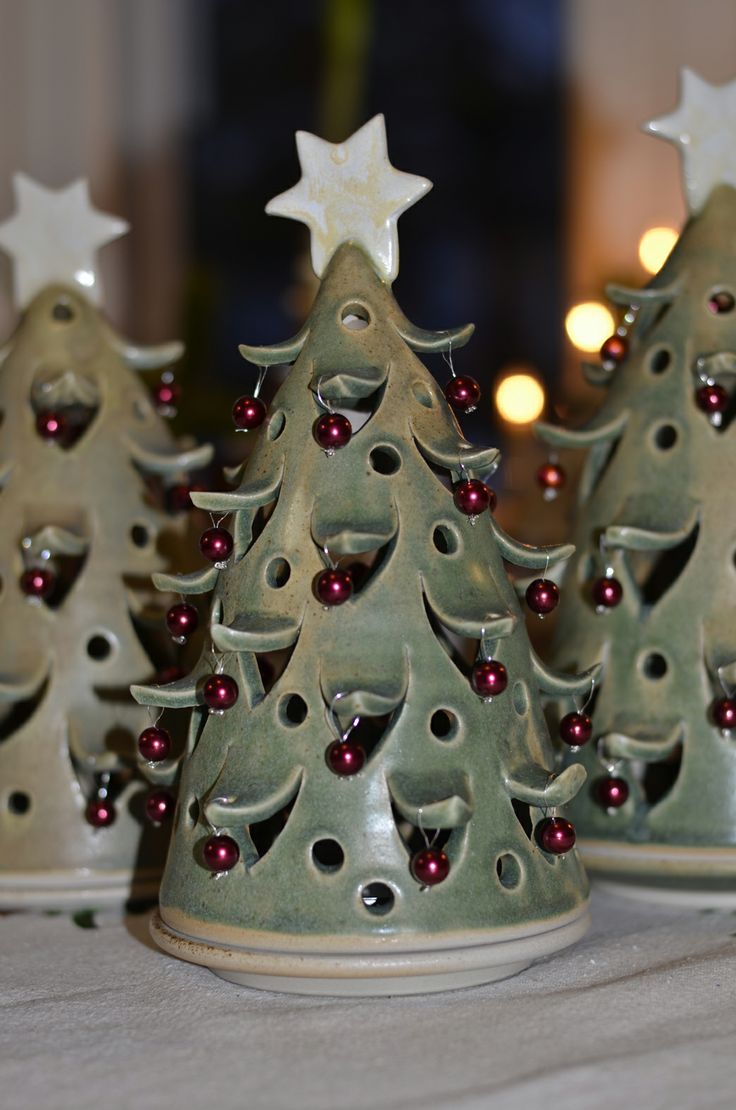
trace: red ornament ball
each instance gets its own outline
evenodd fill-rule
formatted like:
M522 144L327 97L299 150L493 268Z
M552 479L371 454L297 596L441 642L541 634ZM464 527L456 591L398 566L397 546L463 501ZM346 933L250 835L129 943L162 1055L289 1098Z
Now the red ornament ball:
M183 643L197 629L199 622L198 610L189 604L182 602L172 606L166 613L166 625L171 636L176 640Z
M159 825L171 819L174 813L176 803L175 799L171 793L165 790L159 790L153 792L147 797L145 805L146 816L151 823L155 825Z
M733 295L727 291L722 290L712 294L708 301L708 308L714 314L722 314L732 312L735 303Z
M337 740L328 747L326 754L327 764L334 773L342 777L354 775L361 770L365 762L365 751L360 744L352 743L348 740Z
M560 597L559 589L553 581L539 578L533 581L526 590L526 600L529 607L533 612L541 616L549 614L557 607Z
M116 811L112 803L106 799L94 799L88 803L85 812L85 818L90 825L96 828L102 828L111 826L116 819Z
M622 362L627 356L629 347L627 339L623 336L616 334L612 334L603 344L600 350L600 356L604 365L614 366Z
M476 409L481 396L480 386L476 380L467 376L456 376L449 381L445 388L445 397L448 403L457 411L464 413L472 413Z
M154 401L158 409L165 413L169 412L176 407L181 397L181 387L174 381L169 381L161 380L154 388L152 392Z
M424 886L433 886L445 881L450 871L450 863L445 851L429 847L420 851L413 856L411 862L411 872L415 879Z
M593 585L592 595L596 608L601 609L610 609L615 607L621 602L623 595L623 590L619 581L612 577L601 577Z
M229 531L220 527L213 527L202 533L199 543L201 553L214 564L224 564L232 553L233 547L233 538Z
M610 776L599 780L595 787L595 795L600 805L607 809L617 809L624 805L629 795L629 787L627 781L618 777Z
M231 676L224 674L212 674L205 680L203 688L203 696L205 704L212 712L221 712L229 709L236 703L239 693L238 685Z
M492 500L494 508L496 503L495 495L484 482L477 479L469 479L458 483L454 488L453 497L456 508L462 513L469 516L478 516L491 506Z
M171 748L171 737L167 730L152 725L142 731L138 738L138 749L141 756L149 762L160 762L168 758Z
M553 855L564 855L574 847L576 839L575 828L571 822L561 817L550 817L540 822L536 830L536 834L538 842L544 851Z
M728 406L729 402L729 395L725 388L716 383L710 385L706 384L697 390L695 396L697 406L702 411L710 415L719 414L724 412Z
M213 835L207 839L203 847L203 859L207 868L214 873L221 873L231 870L238 862L240 855L239 847L234 839L226 835Z
M471 684L475 692L483 698L490 698L500 694L506 689L508 682L508 672L503 664L494 660L483 660L476 663L471 673Z
M724 697L718 699L713 703L712 710L713 719L716 725L723 731L729 731L736 728L736 699Z
M316 597L326 606L332 607L341 605L348 601L352 595L353 589L353 581L350 572L336 569L327 569L317 577L315 584Z
M571 746L578 747L588 743L592 735L592 721L590 717L580 712L571 712L561 719L559 725L559 734L562 741Z
M20 588L27 597L41 599L47 599L52 593L56 583L55 574L47 567L35 567L24 570L20 580Z
M313 428L314 438L321 448L330 453L347 445L352 437L352 426L348 418L339 413L325 413L315 421Z
M261 426L265 419L267 410L263 402L258 398L250 396L242 396L235 403L232 410L232 415L235 426L240 430L253 430Z
M50 411L45 411L38 414L36 418L36 428L40 437L50 443L57 443L64 439L68 429L67 420L63 414Z
M565 486L567 477L565 471L558 463L547 462L539 467L536 473L536 479L538 484L547 496L554 496Z

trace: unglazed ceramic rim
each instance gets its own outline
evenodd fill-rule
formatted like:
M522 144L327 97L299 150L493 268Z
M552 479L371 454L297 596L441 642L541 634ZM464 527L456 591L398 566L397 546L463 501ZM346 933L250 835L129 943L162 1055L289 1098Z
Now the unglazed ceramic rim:
M355 937L352 950L331 950L330 938L288 937L284 946L276 947L282 938L268 933L270 947L262 946L266 934L242 932L242 942L236 946L198 940L169 926L156 911L151 920L151 934L158 945L170 954L193 963L204 965L220 976L239 985L291 993L342 996L418 994L478 985L516 974L537 959L554 953L580 940L590 925L588 902L550 922L528 923L517 928L419 938L409 948L407 938L378 938L383 944Z
M28 872L0 872L0 911L21 910L72 910L121 906L130 900L152 898L157 895L160 882L160 871L135 872L130 869L118 869L104 872L81 868L80 869Z
M736 848L706 848L649 844L632 844L609 841L580 839L578 845L584 865L595 878L597 887L638 900L676 906L690 906L702 908L736 908ZM732 887L729 891L722 885L730 880Z

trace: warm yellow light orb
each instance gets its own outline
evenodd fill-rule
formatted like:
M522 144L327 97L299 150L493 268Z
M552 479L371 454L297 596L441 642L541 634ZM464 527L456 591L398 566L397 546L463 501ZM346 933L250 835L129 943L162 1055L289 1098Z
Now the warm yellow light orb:
M638 253L641 264L648 273L657 274L666 260L678 238L677 232L671 228L665 227L653 227L644 232L640 240Z
M572 307L566 315L565 326L568 337L575 347L584 352L597 352L605 340L615 331L615 323L612 315L605 305L598 302L583 302Z
M510 373L502 379L496 388L495 395L496 408L502 418L508 422L515 424L527 424L537 419L541 414L545 404L545 392L537 378L527 373Z

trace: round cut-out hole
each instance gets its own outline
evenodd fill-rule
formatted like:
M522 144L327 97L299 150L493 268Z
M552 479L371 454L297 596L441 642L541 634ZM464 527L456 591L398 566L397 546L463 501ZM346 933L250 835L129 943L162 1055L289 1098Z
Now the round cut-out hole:
M271 560L266 568L266 580L269 586L275 589L283 588L289 580L291 572L291 568L289 562L280 556Z
M361 889L361 899L366 909L373 915L380 916L388 914L393 907L395 899L394 894L389 886L381 882L372 882Z
M74 312L70 304L66 301L57 301L52 308L52 318L58 321L69 322L74 318Z
M713 290L708 299L708 307L711 313L718 315L730 313L733 309L735 304L734 296L727 290L723 289Z
M139 548L145 548L150 543L150 532L147 526L142 524L134 524L130 530L130 537L133 544Z
M651 373L657 375L664 373L670 365L672 359L671 352L665 347L655 348L650 357L648 365Z
M312 847L312 858L319 870L328 873L338 872L343 865L345 857L341 845L334 839L325 838L315 842Z
M303 698L297 694L287 694L282 697L278 706L278 715L282 723L288 726L297 726L303 723L307 716L308 709L307 704Z
M641 666L643 674L648 678L654 680L658 680L664 677L668 670L668 666L666 658L660 652L651 652L644 656Z
M341 322L344 327L349 330L362 330L368 327L370 323L370 314L367 308L363 305L356 302L348 305L343 308L341 315Z
M515 889L519 885L521 878L521 868L519 862L516 857L509 853L505 853L498 857L496 864L496 874L501 885L506 889Z
M89 657L96 661L101 661L106 659L110 654L112 650L112 644L108 637L100 634L96 634L91 637L87 643L86 650Z
M444 741L448 741L454 738L458 730L458 720L455 714L448 710L440 709L433 712L430 722L430 729L432 733L436 738Z
M395 448L389 446L375 447L370 453L369 457L370 465L375 472L384 475L391 475L397 472L401 466L401 457Z
M678 438L678 432L674 425L670 424L662 424L656 430L654 434L654 442L658 449L663 450L669 450L674 446Z
M31 800L30 795L23 791L18 790L11 793L8 798L7 806L10 813L20 816L25 814L29 811L31 804Z
M434 546L438 552L444 555L452 555L458 552L460 545L460 539L455 529L448 525L442 524L435 527L432 538Z
M522 681L516 681L513 687L512 694L512 700L515 711L519 716L523 716L528 712L529 704L528 694L526 686Z
M273 441L277 440L284 430L286 418L284 411L277 411L271 415L268 424L267 434L269 439Z
M418 380L413 382L411 388L414 398L424 407L430 409L435 405L430 391L424 382Z

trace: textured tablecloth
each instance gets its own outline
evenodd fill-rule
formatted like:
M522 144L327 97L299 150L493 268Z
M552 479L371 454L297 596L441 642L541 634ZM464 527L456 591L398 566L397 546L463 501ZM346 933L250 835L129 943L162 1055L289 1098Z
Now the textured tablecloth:
M81 929L68 918L13 915L0 918L0 1103L6 1110L46 1108L241 1110L374 1110L379 1107L517 1110L572 1110L736 1107L736 914L666 910L620 901L598 892L593 903L594 926L583 942L511 979L490 986L421 997L349 1000L288 996L234 987L205 970L159 953L148 940L145 917L104 923L97 929Z

